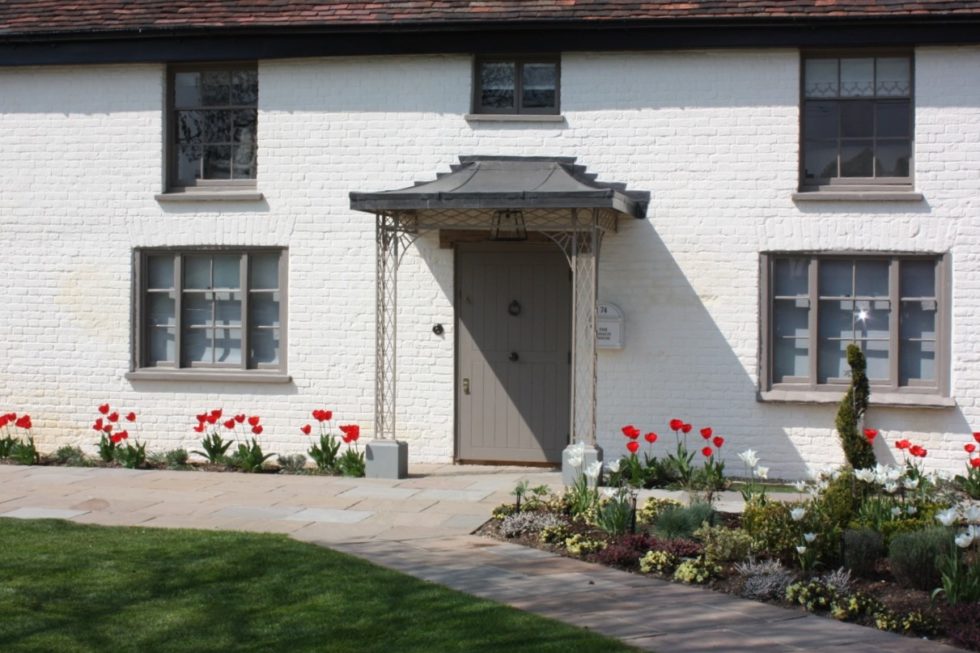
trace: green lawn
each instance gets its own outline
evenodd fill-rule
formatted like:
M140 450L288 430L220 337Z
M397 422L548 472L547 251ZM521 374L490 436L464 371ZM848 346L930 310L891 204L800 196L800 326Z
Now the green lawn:
M61 521L0 519L0 651L98 651L343 651L401 653L532 651L633 651L617 641L415 579L336 552L275 535L84 526Z

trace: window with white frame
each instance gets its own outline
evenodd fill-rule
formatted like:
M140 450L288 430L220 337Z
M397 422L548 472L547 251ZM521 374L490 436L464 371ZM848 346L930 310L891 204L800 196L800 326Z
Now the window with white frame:
M137 254L139 273L139 299L136 367L157 369L278 370L285 370L285 293L286 257L284 249L239 249L140 250Z
M946 375L944 327L949 311L943 291L947 271L942 256L844 256L785 254L765 255L767 332L764 336L765 365L770 387L784 389L834 387L850 382L845 350L852 343L859 345L867 358L867 375L872 386L900 391L942 392Z

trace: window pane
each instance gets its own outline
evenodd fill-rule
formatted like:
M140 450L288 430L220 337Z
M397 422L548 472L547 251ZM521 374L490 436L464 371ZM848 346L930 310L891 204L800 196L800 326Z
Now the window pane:
M889 353L889 345L888 341L866 341L861 344L866 358L867 366L866 372L869 380L876 381L888 381L890 376Z
M239 255L216 255L213 257L214 283L214 288L225 288L236 289L240 288L240 265L241 259Z
M195 363L213 363L212 334L211 329L187 329L185 328L182 333L182 338L183 360L184 364Z
M855 273L856 295L867 297L880 297L887 298L889 294L889 261L858 261L856 264Z
M783 381L785 377L798 377L807 378L809 374L809 358L806 340L788 339L778 339L775 344L774 349L773 372L773 382L778 383Z
M203 178L208 179L228 179L231 175L231 145L212 146L204 147Z
M251 71L233 71L232 76L231 103L234 105L257 105L258 85L257 71Z
M196 145L180 145L176 147L177 164L177 168L176 172L178 185L190 185L202 177L203 151L203 146L194 144Z
M935 342L919 342L903 340L900 346L900 372L899 385L908 385L910 381L936 381L935 354Z
M179 111L176 115L176 139L178 143L200 143L204 141L204 132L205 112L201 111Z
M838 59L808 59L805 64L805 93L807 97L836 97L838 93Z
M147 364L152 365L165 362L173 364L176 360L176 342L174 329L160 328L150 328L148 333Z
M848 260L825 260L819 262L819 295L824 296L847 297L852 296L852 262Z
M202 105L201 81L199 72L180 72L174 74L174 101L176 107L196 107Z
M215 317L217 325L228 326L241 326L241 295L238 293L215 293L217 297L215 305Z
M846 137L872 138L874 134L874 102L868 101L841 102L841 136Z
M206 293L184 293L182 300L183 323L187 326L199 326L210 325L212 322L212 302L206 297Z
M175 315L175 299L168 294L162 293L149 293L147 300L147 319L149 324L155 326L173 326L176 324Z
M911 150L911 143L907 141L880 141L877 146L876 177L909 177Z
M775 300L773 310L773 333L776 338L783 338L787 337L804 338L809 337L809 329L808 322L810 309L797 307L794 300Z
M228 105L230 102L230 93L231 73L228 71L206 71L201 73L202 93L202 106Z
M256 176L256 146L252 144L233 145L232 179L254 179Z
M250 357L253 364L275 364L279 362L280 337L278 329L263 329L261 330L252 330L250 337Z
M904 261L900 263L901 297L936 297L935 273L936 269L935 261Z
M910 137L910 105L906 102L889 101L876 103L877 119L877 137Z
M836 139L839 135L839 102L815 102L811 101L806 103L805 112L805 136L810 139Z
M778 296L806 296L808 292L808 281L809 259L801 258L776 259L773 268L773 278L774 294Z
M840 59L840 96L845 97L874 96L874 58L850 59Z
M873 177L873 165L872 140L843 142L841 146L841 177Z
M804 165L805 169L804 174L807 179L824 179L838 176L837 161L837 141L806 141L805 146Z
M515 92L515 64L511 62L491 62L481 64L481 105L486 108L514 108Z
M254 110L241 110L228 113L231 124L231 128L232 140L237 143L242 143L253 144L255 140L257 121L257 112Z
M840 338L849 342L853 340L853 301L827 301L820 301L819 326L819 333L822 338Z
M857 339L888 339L889 331L889 319L890 311L886 310L877 310L860 307L854 312L854 326Z
M553 63L529 63L523 65L522 90L522 106L528 108L543 108L556 107L557 65Z
M849 367L846 361L846 349L850 341L833 341L821 339L819 344L818 363L818 383L825 383L832 378L845 378L849 371Z
M910 58L877 58L877 73L876 92L878 96L909 96L911 91L911 81Z
M201 123L203 128L203 139L205 143L229 143L232 139L232 116L231 112L225 111L203 111L195 113L200 114Z
M211 277L210 270L211 260L211 256L189 255L184 257L183 261L184 275L184 287L188 289L210 289L211 285L210 281Z
M241 329L235 328L217 328L215 331L214 350L216 363L231 364L241 364Z
M253 289L277 289L279 285L279 254L267 253L261 254L254 254L249 257L250 268L250 287Z
M280 305L278 292L259 292L250 294L250 304L252 323L255 326L280 326Z
M174 257L170 255L163 255L161 256L149 256L147 262L147 288L154 289L169 289L174 287Z
M902 305L900 320L900 333L902 339L917 339L936 340L936 316L935 303L930 301L904 301Z

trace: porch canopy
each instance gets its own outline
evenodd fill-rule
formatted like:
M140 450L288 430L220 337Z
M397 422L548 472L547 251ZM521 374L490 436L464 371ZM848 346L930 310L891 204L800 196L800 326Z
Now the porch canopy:
M350 192L350 208L376 214L377 275L376 319L376 389L375 438L396 439L397 270L404 252L421 234L442 229L489 231L491 240L523 240L529 231L540 233L552 240L564 252L573 274L572 333L571 441L594 445L596 441L596 316L599 249L604 234L616 231L619 218L644 219L650 193L627 190L624 184L600 182L572 157L461 156L450 172L437 174L437 178L406 188L375 192Z

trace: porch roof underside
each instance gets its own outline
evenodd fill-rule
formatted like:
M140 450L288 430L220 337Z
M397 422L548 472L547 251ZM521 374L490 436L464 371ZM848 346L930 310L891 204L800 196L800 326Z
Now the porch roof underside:
M397 213L408 212L418 215L456 210L461 211L536 210L575 209L607 209L626 216L641 219L645 217L650 193L626 190L625 184L600 182L581 165L575 165L575 157L507 157L461 156L460 163L452 166L450 172L438 174L435 180L416 183L413 187L375 192L350 192L351 209L369 212Z

